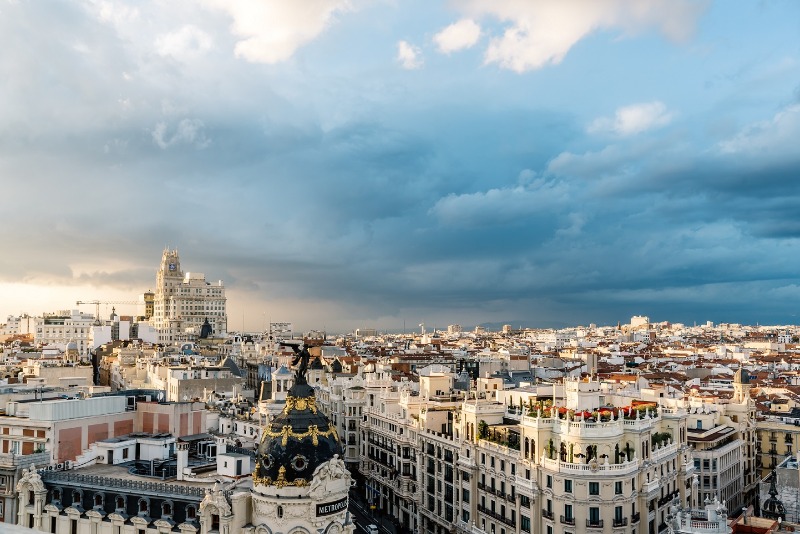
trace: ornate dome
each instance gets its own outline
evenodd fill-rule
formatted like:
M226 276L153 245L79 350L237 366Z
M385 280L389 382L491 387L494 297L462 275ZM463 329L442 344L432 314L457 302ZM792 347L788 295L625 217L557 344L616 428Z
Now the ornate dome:
M295 383L288 392L284 409L265 429L258 449L256 470L253 474L254 484L281 487L289 485L298 486L305 486L309 485L318 466L332 459L336 455L342 456L342 450L336 430L325 415L317 411L314 389L305 381L305 368L301 367L295 376Z

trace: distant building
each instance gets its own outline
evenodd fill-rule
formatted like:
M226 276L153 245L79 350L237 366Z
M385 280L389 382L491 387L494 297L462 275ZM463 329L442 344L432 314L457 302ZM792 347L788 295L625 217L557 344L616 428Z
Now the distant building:
M377 336L378 333L376 328L362 328L356 330L356 336L359 337L372 337Z
M75 341L80 356L85 358L88 354L91 328L95 321L95 317L90 314L85 314L75 310L64 310L53 313L46 313L40 318L36 319L34 342L39 345L55 345L62 349L66 349L66 345L71 341Z
M159 331L160 342L188 341L195 340L200 336L203 323L208 320L214 337L224 337L227 333L227 321L225 289L221 280L214 283L207 282L203 273L191 272L183 272L177 250L164 250L157 275L155 295L153 302L153 315L152 324Z

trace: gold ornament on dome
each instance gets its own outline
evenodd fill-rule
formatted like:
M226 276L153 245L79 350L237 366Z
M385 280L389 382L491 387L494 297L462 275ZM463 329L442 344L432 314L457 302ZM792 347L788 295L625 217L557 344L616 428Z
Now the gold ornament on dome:
M279 469L278 477L275 482L275 486L278 488L281 488L287 485L287 481L285 479L285 473L286 469L285 466L281 466Z
M288 396L283 411L284 414L288 414L291 410L295 409L300 411L309 410L316 415L317 411L316 402L316 397L298 397Z
M318 436L331 437L338 441L338 435L334 426L329 426L329 430L323 431L319 430L318 425L311 425L306 432L294 432L291 425L285 425L278 432L272 431L269 427L265 428L262 437L262 442L267 438L281 438L281 445L285 447L290 437L299 440L309 437L313 438L312 439L313 446L318 446L319 441Z

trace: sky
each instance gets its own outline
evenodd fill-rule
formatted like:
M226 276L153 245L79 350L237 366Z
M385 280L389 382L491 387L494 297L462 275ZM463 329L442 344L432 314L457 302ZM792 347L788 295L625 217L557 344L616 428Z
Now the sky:
M258 330L271 321L293 322L296 330L411 329L494 323L531 327L627 323L633 315L648 315L653 321L797 324L800 302L800 1L575 0L285 0L175 0L47 2L0 0L0 222L5 233L0 261L0 317L75 308L76 300L131 301L153 286L163 248L178 248L183 269L225 281L230 330Z

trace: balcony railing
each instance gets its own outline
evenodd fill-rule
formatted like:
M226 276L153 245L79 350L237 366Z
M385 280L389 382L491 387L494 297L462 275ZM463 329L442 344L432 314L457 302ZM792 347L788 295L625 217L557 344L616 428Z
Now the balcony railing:
M586 527L589 528L603 528L603 520L599 519L591 520L593 519L587 519L586 522Z
M615 527L622 527L627 526L628 522L628 518L614 518L612 522L612 526Z
M562 524L574 526L575 524L575 518L573 517L567 517L562 515L561 517L560 515L560 521Z
M478 511L495 519L504 523L509 526L513 527L517 526L515 521L485 507L480 505L477 506Z
M640 512L635 512L637 513L632 514L631 519L631 523L634 524L640 521Z
M667 504L679 496L679 491L674 491L676 492L669 493L663 497L659 499L658 504L659 506L663 506Z
M546 509L542 509L542 515L543 517L548 519L553 520L554 516L554 513L551 511L547 511Z

